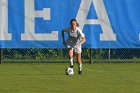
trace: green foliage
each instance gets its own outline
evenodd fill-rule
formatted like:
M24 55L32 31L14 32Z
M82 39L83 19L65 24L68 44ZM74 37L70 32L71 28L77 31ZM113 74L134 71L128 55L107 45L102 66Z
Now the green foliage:
M62 59L60 60L67 59L68 59L68 50L66 49L5 49L4 51L3 49L3 54L2 58L5 59L21 59L19 60L26 59L43 60L57 60ZM92 49L92 53L90 53L91 51L91 49L83 49L82 55L82 59L90 59L90 54L92 54L92 59L97 60L104 60L109 59L110 56L110 59L139 59L140 57L140 49L109 49L111 50L107 49Z

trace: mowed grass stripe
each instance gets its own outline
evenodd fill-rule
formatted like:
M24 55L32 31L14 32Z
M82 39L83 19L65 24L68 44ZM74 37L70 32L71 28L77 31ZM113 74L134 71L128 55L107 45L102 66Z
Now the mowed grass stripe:
M77 71L77 64L75 64L74 69L75 73L73 76L69 76L65 75L65 69L70 65L68 64L3 64L1 65L0 66L0 93L73 93L123 93L139 93L140 91L139 87L140 85L140 64L83 64L83 74L78 76Z

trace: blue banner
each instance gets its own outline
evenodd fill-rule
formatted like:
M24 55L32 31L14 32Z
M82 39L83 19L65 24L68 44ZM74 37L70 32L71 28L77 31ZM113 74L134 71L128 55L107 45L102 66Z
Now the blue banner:
M139 13L140 5L140 0L1 0L0 3L0 44L1 48L65 48L62 42L62 38L61 33L62 29L66 28L70 26L70 21L72 18L76 18L80 26L80 28L84 33L87 41L83 44L83 48L140 48L140 11Z

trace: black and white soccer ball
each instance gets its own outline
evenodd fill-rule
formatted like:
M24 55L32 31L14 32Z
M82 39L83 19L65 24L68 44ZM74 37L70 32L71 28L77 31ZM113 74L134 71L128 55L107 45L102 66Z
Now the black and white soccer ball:
M74 75L74 69L69 67L66 69L66 75Z

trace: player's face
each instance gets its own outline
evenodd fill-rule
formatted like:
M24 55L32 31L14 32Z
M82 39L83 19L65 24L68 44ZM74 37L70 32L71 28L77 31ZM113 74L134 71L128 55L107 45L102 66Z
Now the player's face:
M73 30L75 30L77 26L77 22L75 21L74 20L71 24L72 31Z

